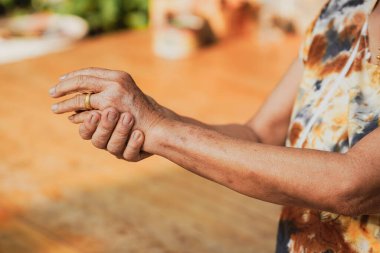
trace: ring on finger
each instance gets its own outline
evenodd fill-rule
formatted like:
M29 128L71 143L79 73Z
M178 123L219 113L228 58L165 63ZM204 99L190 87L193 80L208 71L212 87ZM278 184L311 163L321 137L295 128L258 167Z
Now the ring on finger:
M85 95L84 106L86 110L90 110L94 109L91 104L91 95L94 93L89 92L91 93L85 93Z

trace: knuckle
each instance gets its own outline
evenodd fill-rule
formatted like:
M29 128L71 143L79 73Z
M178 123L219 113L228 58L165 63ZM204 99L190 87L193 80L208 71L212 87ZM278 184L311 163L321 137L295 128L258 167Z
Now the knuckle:
M84 106L84 101L82 100L85 100L81 97L84 95L76 95L74 98L74 105L78 107L83 108Z
M122 89L123 83L124 85L124 80L121 78L119 78L113 81L110 81L109 86L113 87L117 93L121 91Z
M132 120L130 121L134 120L134 118L131 112L123 112L123 118L124 116L126 120Z
M110 91L109 98L110 96L113 100L117 100L120 99L121 96L126 93L126 91L122 84L121 84L117 86L112 89L112 91Z
M96 128L97 128L97 124L92 121L92 117L88 117L84 119L84 123L86 127L88 130L89 131L95 132Z
M96 89L100 89L102 86L101 79L97 78L92 78L92 81L93 85Z
M105 96L102 103L103 108L107 108L115 106L113 102L113 99L109 96Z
M111 106L111 108L110 106L107 110L107 112L114 113L118 115L119 113L119 111L115 108Z
M100 118L101 116L101 111L95 110L93 110L92 113L93 116L96 117Z
M97 98L99 105L100 103L103 107L105 104L106 103L110 103L108 102L113 100L112 99L113 93L112 93L108 91L107 92L101 93L99 93L99 97Z
M100 132L100 136L101 134L102 138L104 138L112 133L114 129L116 123L110 122L107 120L105 120L101 125L99 130Z
M77 82L76 80L78 88L81 88L83 86L87 79L87 77L83 75L79 75L77 78Z
M125 133L130 131L134 123L134 117L129 113L123 113L120 118L119 124L120 125L121 132ZM129 125L126 125L127 124Z
M120 77L125 80L127 80L131 79L131 75L127 72L121 71L120 73Z
M119 85L124 85L132 80L132 76L128 73L124 72L119 72L119 73L115 79L115 82L119 83Z
M84 123L88 123L88 125L92 125L90 126L94 125L94 124L92 120L94 116L93 114L89 113L87 114L82 115L82 120Z
M136 102L137 97L135 93L130 93L129 95L129 99L132 104L135 104Z
M90 124L91 126L92 124L91 119L94 117L99 117L94 113L89 113L88 115L84 115L84 120Z

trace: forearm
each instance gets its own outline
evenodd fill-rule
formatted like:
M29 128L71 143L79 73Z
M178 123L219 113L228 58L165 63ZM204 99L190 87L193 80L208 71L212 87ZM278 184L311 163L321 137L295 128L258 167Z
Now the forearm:
M258 136L250 126L243 124L233 124L215 125L207 124L195 119L188 117L180 115L171 110L162 107L164 111L164 115L169 118L185 123L200 127L204 129L209 129L230 137L235 138L252 141L253 142L260 142Z
M246 140L253 142L259 142L259 139L257 135L254 131L253 129L246 125L240 124L231 124L217 125L213 125L207 124L191 118L181 116L181 120L182 122L192 124L200 127L203 128L215 131L224 135L234 138Z
M358 213L364 212L369 213L379 212L380 208L380 182L378 170L380 166L380 154L377 147L380 140L380 130L375 130L362 139L346 154L340 154L311 150L287 148L256 143L257 138L240 138L250 134L242 133L235 127L211 127L190 119L171 118L161 113L160 106L144 95L134 82L131 76L124 72L90 68L69 73L55 86L48 91L52 97L57 98L70 94L78 93L73 97L53 105L52 110L57 114L88 109L83 102L89 97L93 109L102 110L112 107L121 112L130 114L129 121L121 121L128 125L135 119L134 127L141 132L140 139L145 135L143 150L153 154L161 155L189 170L249 196L267 201L285 205L295 205L336 212L343 214L354 214L350 209L356 208ZM279 120L273 123L260 116L254 118L253 123L264 122L260 124L252 124L263 141L280 146L284 139L285 131L281 132L275 140L265 141L262 134L265 130L271 136L279 126L286 131L289 110L285 110ZM286 93L285 85L275 93L279 95L272 97L269 101L280 101L281 95ZM261 115L270 115L283 105L279 104L270 110L262 110ZM107 120L117 119L108 112ZM81 94L89 91L96 92L90 96ZM106 136L115 128L107 128ZM122 133L116 130L112 135ZM123 151L125 142L121 142Z
M246 195L266 201L283 205L294 205L326 210L335 211L337 199L341 200L345 198L347 184L352 178L350 159L347 155L311 150L303 150L265 145L231 137L203 127L178 121L168 120L163 123L151 136L147 136L145 147L147 151L164 157L195 173Z

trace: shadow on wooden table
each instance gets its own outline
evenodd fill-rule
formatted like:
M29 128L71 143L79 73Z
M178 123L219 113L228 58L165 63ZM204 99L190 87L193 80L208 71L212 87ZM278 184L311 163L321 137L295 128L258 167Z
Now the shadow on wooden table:
M85 191L67 190L57 193L53 199L45 199L14 217L9 218L0 227L0 251L16 253L29 252L188 252L273 252L278 207L248 198L183 171L175 167L164 173L152 177L123 184L104 186Z

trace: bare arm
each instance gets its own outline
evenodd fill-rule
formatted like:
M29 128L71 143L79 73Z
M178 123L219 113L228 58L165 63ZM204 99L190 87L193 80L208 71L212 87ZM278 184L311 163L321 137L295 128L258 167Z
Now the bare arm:
M198 126L207 129L216 131L220 133L234 138L275 145L283 145L285 140L289 123L294 100L303 71L303 63L297 58L291 65L287 73L274 90L257 113L245 124L236 124L212 125L204 123L192 118L178 115L173 111L167 108L159 107L165 117L175 119L182 122ZM70 120L74 123L82 123L79 131L82 138L86 140L92 140L94 146L101 149L106 149L112 154L120 158L124 156L124 159L128 161L137 161L149 156L145 153L141 153L142 142L135 143L129 139L131 129L120 127L122 122L113 121L108 121L106 116L109 110L101 112L86 111L70 116ZM151 97L147 97L153 104L157 104ZM119 115L121 121L124 115ZM96 118L100 123L94 123ZM113 113L119 113L116 109ZM124 152L126 150L134 150L132 151ZM133 118L133 114L128 116ZM92 124L91 119L94 121ZM141 133L143 139L143 133Z
M91 103L96 109L103 110L111 106L122 112L130 112L135 119L135 127L143 132L145 136L144 151L162 156L197 174L252 197L271 202L286 205L293 205L318 209L349 215L376 213L380 212L379 190L380 180L378 169L380 162L380 152L375 148L380 138L380 132L377 130L359 143L347 155L313 150L286 148L273 145L284 142L287 124L290 114L290 106L287 111L287 117L273 121L267 121L267 126L271 126L277 138L271 138L270 133L260 135L260 139L266 139L269 144L263 144L231 134L227 134L199 123L168 117L140 91L129 75L118 71L88 69L75 72L55 87L52 93L52 97L60 97L67 94L89 90L96 92L92 97ZM53 106L53 112L60 113L83 109L83 95L79 95ZM276 106L271 106L282 93L280 85L266 108L279 109L292 102L280 103ZM266 125L255 120L266 116L263 108L249 124L255 129L263 129ZM275 130L276 124L283 128L277 132Z
M269 144L276 145L284 145L290 120L293 105L298 88L301 81L303 70L303 64L300 59L296 59L291 65L286 74L271 94L257 113L245 124L210 125L188 117L180 116L172 111L167 109L167 114L172 114L169 118L175 118L180 121L216 131L231 137Z
M305 150L281 147L251 142L226 136L215 131L177 121L164 120L151 136L147 136L144 148L149 152L162 156L187 169L188 170L248 196L266 201L283 205L292 205L329 211L337 213L350 215L359 212L379 211L379 204L368 209L362 205L358 189L362 186L367 186L368 181L361 181L360 156L357 152L353 151L348 154L342 154L310 150ZM379 160L380 153L373 156Z

